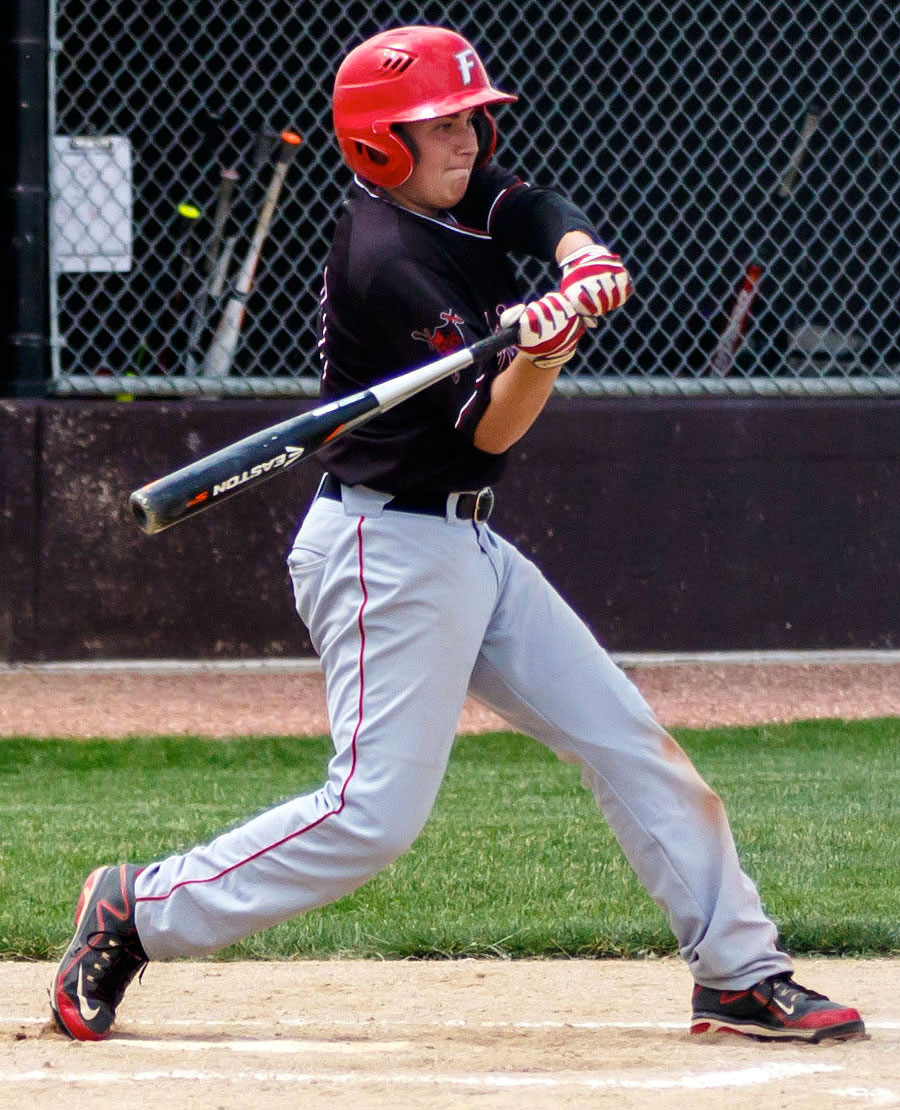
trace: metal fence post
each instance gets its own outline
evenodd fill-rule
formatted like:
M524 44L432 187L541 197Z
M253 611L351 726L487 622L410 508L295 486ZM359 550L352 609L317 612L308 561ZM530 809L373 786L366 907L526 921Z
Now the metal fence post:
M47 370L49 308L48 304L47 221L48 185L47 131L48 86L47 67L48 35L48 13L46 5L22 0L15 0L11 16L9 61L15 99L8 205L10 238L8 314L6 344L8 356L0 367L0 392L9 397L39 397L44 395Z

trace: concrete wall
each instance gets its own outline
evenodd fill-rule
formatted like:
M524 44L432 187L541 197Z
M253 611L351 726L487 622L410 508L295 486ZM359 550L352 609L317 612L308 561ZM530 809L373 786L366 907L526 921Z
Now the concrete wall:
M900 400L599 400L559 398L517 448L499 489L493 525L534 558L606 644L614 651L869 648L900 648ZM304 628L294 613L283 559L321 473L315 459L154 537L141 534L129 515L127 494L148 480L307 406L289 401L100 402L0 400L0 551L0 661L15 662L77 659L296 656L311 653Z

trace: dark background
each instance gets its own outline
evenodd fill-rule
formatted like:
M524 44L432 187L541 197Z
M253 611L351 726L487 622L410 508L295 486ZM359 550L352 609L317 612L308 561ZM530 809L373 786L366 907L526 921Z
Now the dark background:
M495 83L520 95L518 104L498 107L499 159L536 183L556 183L578 203L629 262L638 295L606 323L604 340L579 359L579 377L700 377L746 264L769 235L766 270L740 372L784 374L789 330L814 321L859 338L852 374L900 374L900 13L890 3L683 3L456 0L316 0L301 4L285 0L134 0L126 6L57 0L55 87L41 89L48 49L33 0L11 0L21 18L15 55L30 83L28 96L17 97L14 119L35 134L18 151L17 199L36 255L34 188L41 133L39 109L52 99L58 136L127 136L134 156L134 263L127 273L58 275L61 375L183 374L184 337L179 314L195 292L197 266L183 273L186 249L198 250L205 224L189 232L174 214L179 201L192 201L208 216L215 202L219 163L233 165L242 175L232 219L241 258L271 166L255 169L255 140L261 130L293 127L305 137L272 226L233 372L239 377L292 378L315 374L315 314L330 231L349 178L330 130L330 90L339 58L373 31L402 22L447 23L475 42ZM824 109L790 203L777 213L769 203L811 105ZM29 333L47 276L23 274L16 284ZM538 293L549 280L544 268L521 262L527 286Z
M515 451L507 475L498 486L494 526L532 556L612 651L668 651L861 648L900 648L900 512L900 400L555 400ZM156 476L298 410L294 402L93 402L0 400L0 550L4 553L0 606L0 660L292 657L311 653L305 630L294 612L284 558L321 473L314 459L155 536L144 535L130 517L128 493Z

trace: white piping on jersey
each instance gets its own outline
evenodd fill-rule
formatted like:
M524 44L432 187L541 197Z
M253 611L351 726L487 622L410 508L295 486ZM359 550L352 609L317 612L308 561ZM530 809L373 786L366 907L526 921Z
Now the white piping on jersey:
M513 190L519 188L530 188L529 183L519 181L502 190L493 201L489 210L486 223L490 232L491 223L495 210L500 201Z
M327 311L326 307L327 299L327 283L328 269L327 264L323 270L322 288L319 299L321 324L321 335L317 343L318 353L322 368L321 373L321 378L324 383L328 370L328 362L325 351L327 332Z
M475 384L476 388L467 400L461 409L454 424L454 428L458 429L463 420L467 410L472 404L478 396L478 387L484 380L485 376L482 372L476 379Z
M372 198L401 209L413 216L425 221L450 229L457 233L478 239L487 240L491 239L489 232L484 232L462 226L448 213L446 219L439 219L422 214L397 203L390 198L383 195L379 192L374 191L359 177L355 175L354 180L356 184ZM496 203L495 199L491 211Z

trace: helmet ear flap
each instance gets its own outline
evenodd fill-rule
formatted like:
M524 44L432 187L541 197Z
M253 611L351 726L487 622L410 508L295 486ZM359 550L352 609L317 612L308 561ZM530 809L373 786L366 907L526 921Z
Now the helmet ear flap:
M487 163L493 155L496 147L497 137L496 125L492 116L486 107L482 106L475 113L473 117L473 124L475 128L478 141L478 151L476 161L476 167L480 167Z
M348 145L353 148L344 152L349 163L360 176L382 187L395 188L404 183L412 173L418 158L418 149L404 124L393 124L388 131L379 135L377 144L357 138L350 139ZM481 106L472 114L478 145L475 165L479 167L485 164L492 156L496 147L497 135L495 123L487 108Z
M413 155L405 142L393 129L379 134L376 141L350 135L343 136L340 143L345 160L355 173L376 185L387 188L395 188L407 180L414 168Z

